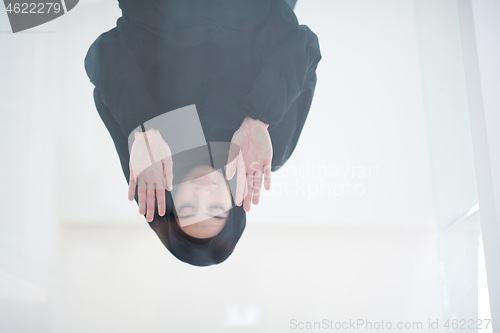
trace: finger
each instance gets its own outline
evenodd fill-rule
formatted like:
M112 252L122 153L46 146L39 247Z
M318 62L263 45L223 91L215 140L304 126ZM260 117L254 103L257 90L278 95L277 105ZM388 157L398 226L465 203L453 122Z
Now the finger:
M251 175L247 175L247 184L248 192L245 198L243 203L243 207L244 211L248 212L250 210L251 206L252 196L253 188L252 183L253 185L253 174Z
M138 188L139 210L139 213L142 215L146 214L146 184L144 181L140 180L139 179Z
M253 200L253 204L256 205L259 203L263 177L263 172L261 171L255 171L254 176L254 185Z
M163 184L165 187L165 189L168 189L168 183L167 174L165 166L165 161L163 160L161 161L162 167L163 183Z
M129 182L128 197L129 201L132 201L134 199L135 195L136 181L133 174L131 167L130 170L130 175Z
M238 145L232 142L230 145L230 147L228 155L228 160L226 164L226 170L225 168L226 175L226 179L229 180L233 178L236 171L237 165L238 160L241 154L240 149Z
M243 200L245 196L248 191L247 188L245 167L243 158L241 154L240 153L237 159L237 176L236 197L235 201L237 206L241 206L243 202Z
M157 186L156 191L156 196L158 204L158 212L160 216L164 216L165 214L166 209L165 192L165 188L162 187L164 186Z
M169 156L169 157L163 160L164 166L164 175L166 184L166 188L169 192L173 189L173 179L174 175L173 174L173 161L171 156Z
M236 171L236 169L234 166L234 164L237 162L233 160L233 161L227 163L225 171L226 175L226 179L228 180L230 180L233 178Z
M271 182L271 162L269 161L264 167L264 174L265 178L264 185L265 188L268 192L270 190Z
M146 219L148 222L152 222L155 208L155 185L153 184L147 184L147 191L146 198L147 212Z
M245 198L243 204L243 208L245 212L249 212L251 208L251 193L249 193Z

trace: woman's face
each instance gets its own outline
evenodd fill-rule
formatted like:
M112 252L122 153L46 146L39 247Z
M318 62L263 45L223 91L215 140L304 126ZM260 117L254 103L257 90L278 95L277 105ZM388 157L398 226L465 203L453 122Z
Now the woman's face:
M224 226L228 217L229 211L232 206L230 190L222 174L214 169L210 166L198 166L188 173L179 186L174 201L177 220L182 230L187 234L193 237L200 238L209 238L218 234Z

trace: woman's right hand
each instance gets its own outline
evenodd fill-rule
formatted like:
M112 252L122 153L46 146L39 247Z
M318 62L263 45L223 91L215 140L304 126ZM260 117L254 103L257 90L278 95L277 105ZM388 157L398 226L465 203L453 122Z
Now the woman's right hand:
M128 196L130 201L134 199L136 185L138 189L138 197L139 211L142 216L147 213L146 220L152 223L155 207L155 196L158 203L158 211L161 217L164 215L166 210L165 189L171 191L173 179L173 164L171 151L168 145L163 139L158 130L151 129L145 132L134 132L135 138L130 155L130 175Z

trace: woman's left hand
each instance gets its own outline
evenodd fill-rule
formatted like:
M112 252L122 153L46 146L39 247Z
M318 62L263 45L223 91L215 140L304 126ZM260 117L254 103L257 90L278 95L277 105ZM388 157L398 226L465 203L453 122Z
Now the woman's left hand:
M232 158L228 163L226 170L226 175L227 179L231 179L237 170L240 174L242 170L246 176L247 188L245 191L243 206L244 210L248 212L250 210L252 202L255 206L259 203L262 184L264 181L264 186L266 190L270 190L271 180L271 164L273 153L272 145L269 133L267 129L269 125L249 117L246 117L239 129L234 134L231 142L240 148L240 153L244 164L244 168L239 166L241 158ZM237 205L242 204L237 201ZM237 185L237 193L239 191Z

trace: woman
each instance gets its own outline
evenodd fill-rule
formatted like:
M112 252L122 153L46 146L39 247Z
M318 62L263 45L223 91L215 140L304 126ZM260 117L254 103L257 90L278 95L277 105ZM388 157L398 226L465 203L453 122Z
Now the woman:
M117 22L117 27L99 36L90 48L85 60L86 71L95 88L94 95L97 109L114 141L126 179L129 183L129 198L138 201L140 210L168 249L181 260L194 265L202 266L220 263L231 254L245 226L245 212L250 210L251 203L258 205L262 181L267 190L270 186L270 172L278 169L288 160L296 145L312 102L316 81L316 67L321 58L317 36L306 26L299 25L294 13L284 0L197 0L193 1L179 0L119 0L122 16ZM187 150L169 151L178 143L182 144L185 140L163 138L175 128L189 128L166 118L191 105L195 106L204 137L207 155L213 157L210 147L212 142L231 142L237 150L228 149L224 165L218 167L204 163L205 172L218 172L229 180L236 178L236 185L246 179L246 186L236 186L232 194L231 208L213 216L225 217L224 223L203 234L201 221L190 224L191 231L180 225L180 212L172 192L174 185L186 185L208 174L176 177L176 156L188 156L196 146L190 145ZM150 163L134 173L134 161L147 156L146 150L150 156ZM160 126L171 127L160 132ZM190 137L193 131L182 131ZM158 152L151 150L152 145L158 148Z

